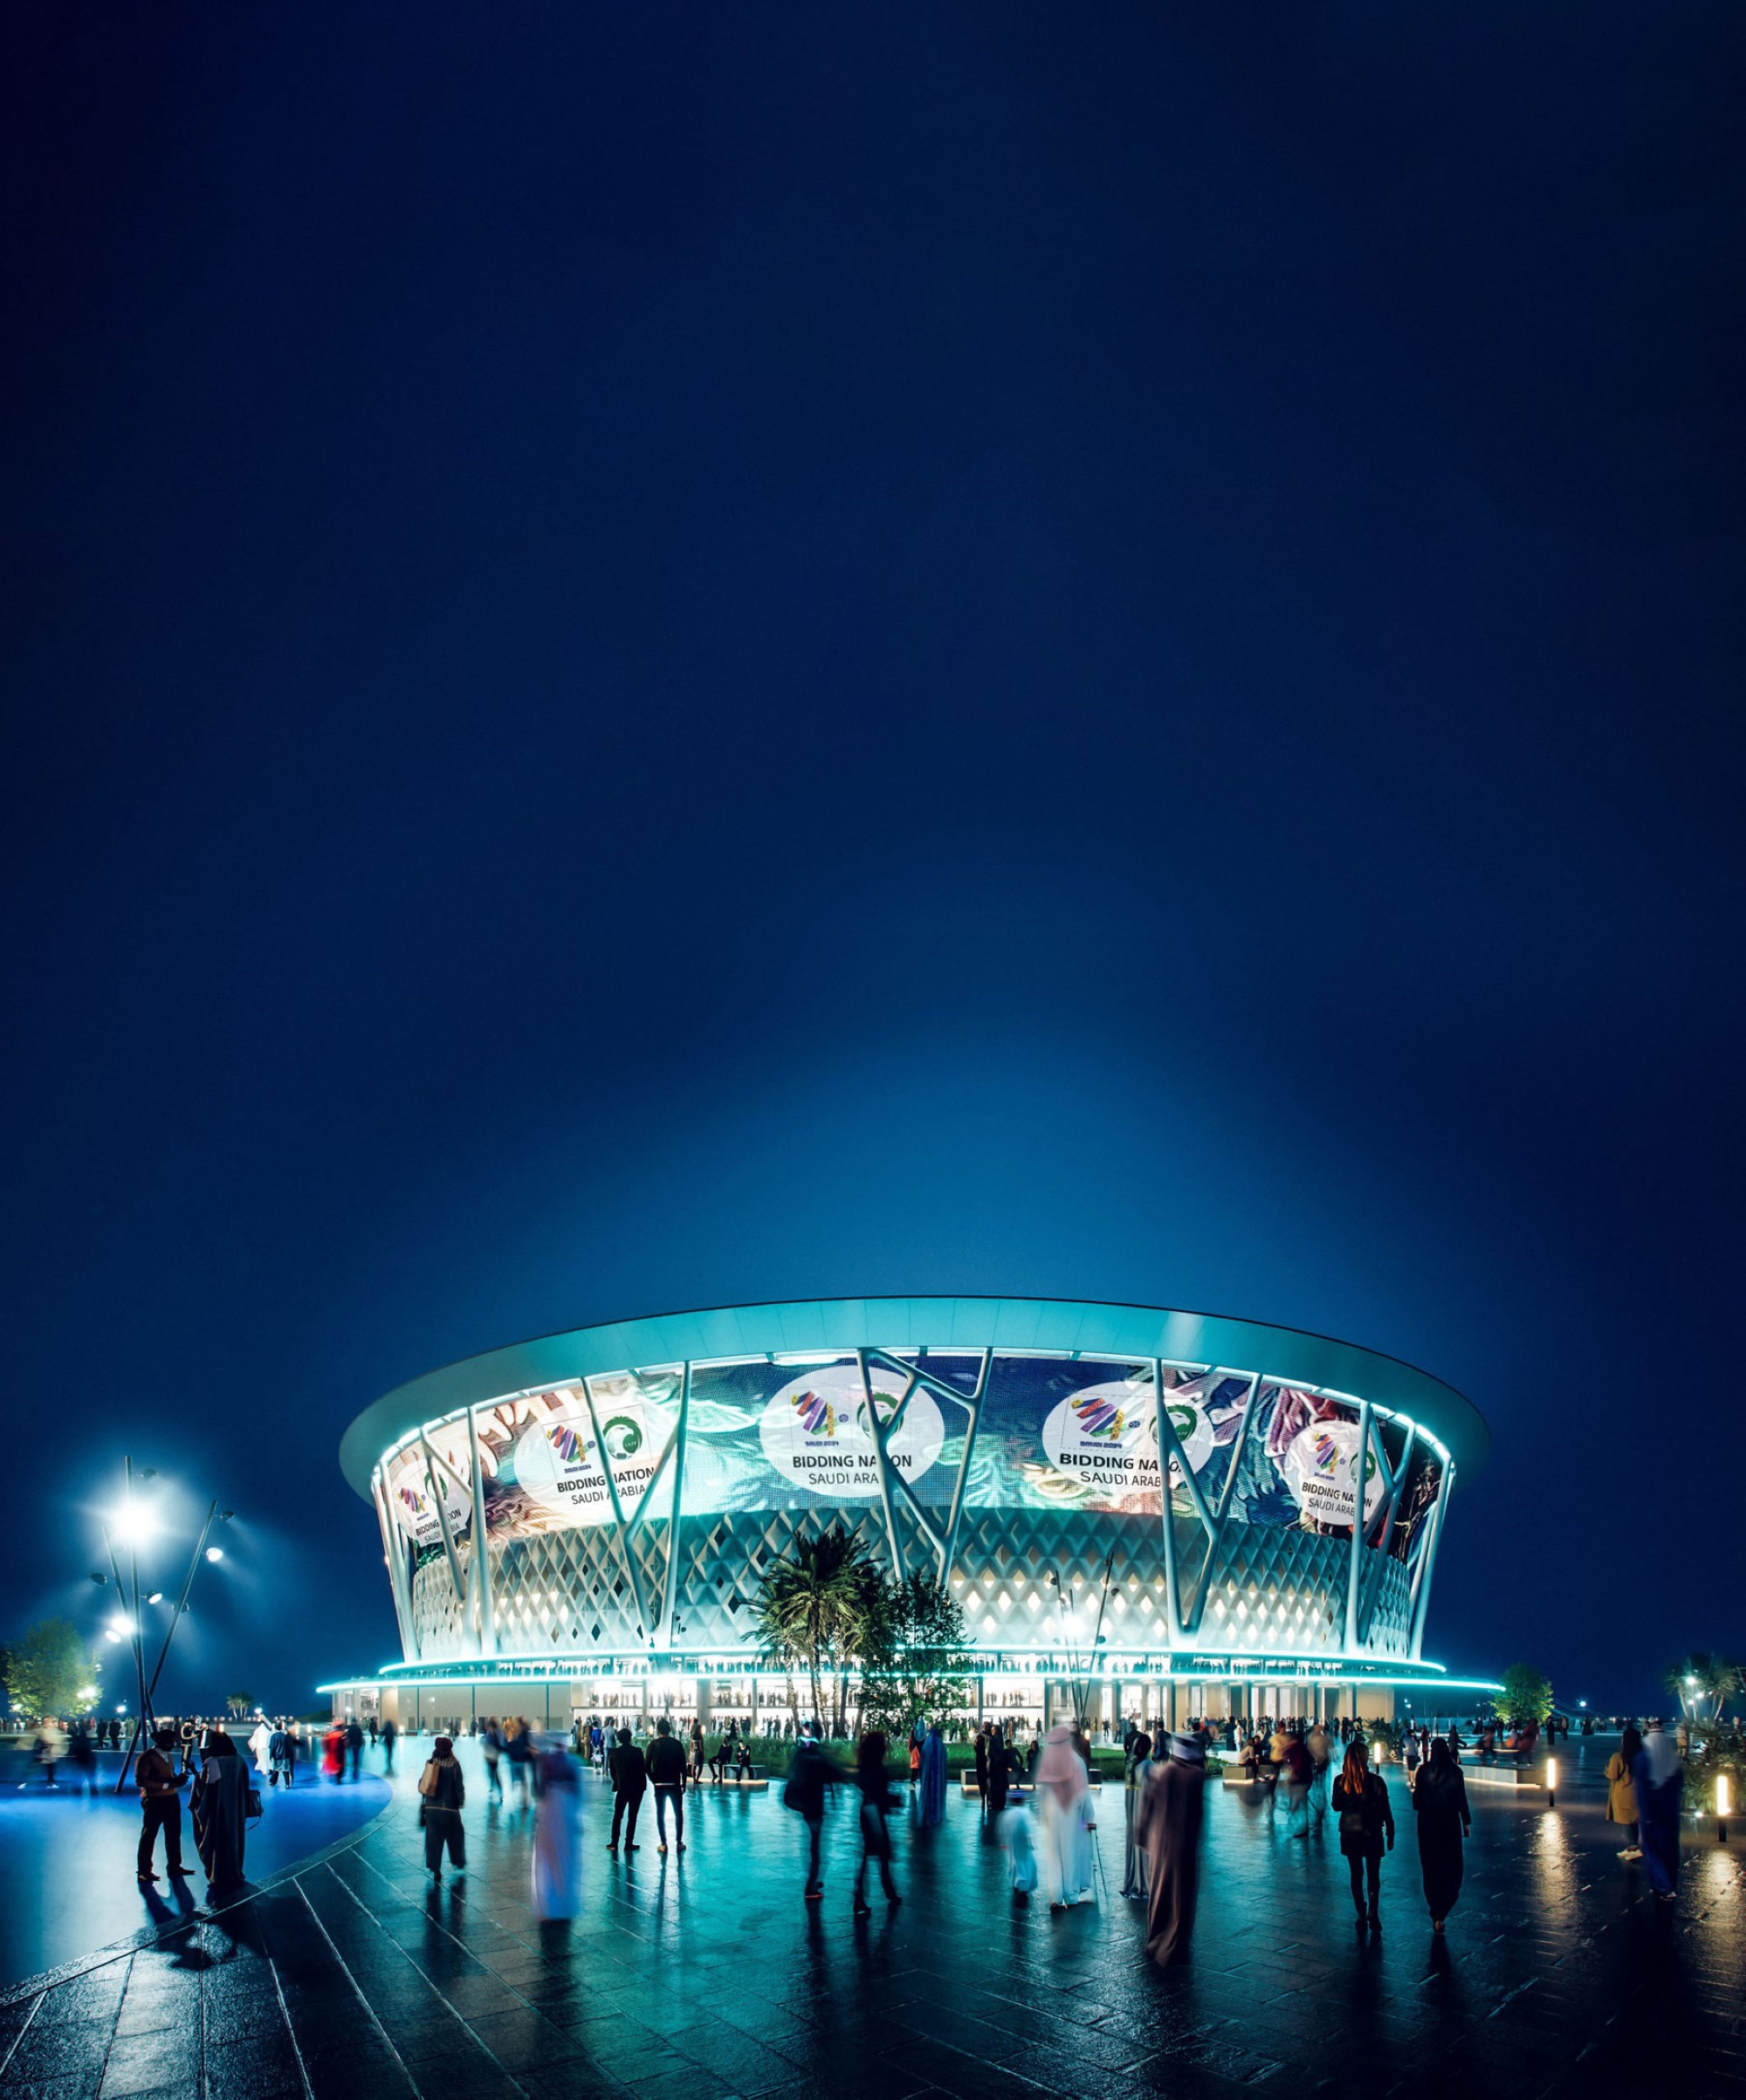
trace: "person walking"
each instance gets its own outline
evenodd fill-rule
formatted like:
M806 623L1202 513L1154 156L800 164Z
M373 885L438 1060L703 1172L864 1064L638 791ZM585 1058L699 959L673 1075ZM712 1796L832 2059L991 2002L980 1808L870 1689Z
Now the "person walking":
M548 1738L536 1766L538 1795L533 1848L533 1905L535 1917L543 1921L574 1918L581 1908L581 1793L579 1771L570 1757L566 1736L555 1733Z
M943 1737L937 1720L929 1725L921 1744L920 1783L918 1797L919 1821L926 1827L936 1827L943 1822L945 1795L946 1759Z
M271 1771L272 1732L264 1717L258 1720L249 1740L249 1749L258 1773L265 1777Z
M54 1716L45 1716L40 1722L34 1740L34 1757L44 1772L45 1787L52 1788L58 1786L57 1770L67 1747L66 1733Z
M888 1818L890 1811L899 1805L899 1798L890 1787L885 1767L889 1739L882 1733L875 1730L863 1736L857 1748L856 1782L861 1795L859 1816L862 1853L855 1884L854 1914L858 1917L871 1914L864 1895L869 1860L877 1861L883 1891L889 1905L901 1903L890 1870L891 1846Z
M986 1815L987 1806L988 1785L988 1733L985 1725L979 1724L973 1740L973 1760L976 1785L980 1801Z
M466 1861L462 1812L464 1803L464 1781L450 1737L438 1735L419 1779L420 1819L424 1831L426 1866L436 1883L442 1879L444 1848L456 1871L464 1870Z
M1013 1751L1003 1728L997 1723L992 1733L987 1753L988 1762L986 1806L991 1819L1000 1815L1006 1808L1014 1769Z
M649 1780L653 1788L659 1854L667 1854L666 1811L670 1803L674 1824L674 1840L677 1851L684 1852L684 1809L687 1760L683 1745L672 1735L670 1720L663 1715L656 1722L655 1738L647 1753L646 1764Z
M529 1725L525 1718L518 1718L512 1725L505 1741L503 1755L509 1767L512 1789L515 1793L523 1814L532 1808L532 1788L534 1750Z
M1371 1931L1379 1934L1379 1868L1385 1848L1393 1849L1395 1829L1385 1781L1368 1765L1368 1744L1363 1733L1355 1733L1332 1792L1332 1807L1339 1820L1341 1851L1347 1860L1352 1896L1360 1928L1366 1923L1365 1884L1368 1887L1368 1922Z
M821 1898L821 1845L826 1795L836 1778L811 1725L807 1725L797 1741L783 1795L785 1805L801 1815L808 1828L809 1845L804 1897L808 1902Z
M1677 1746L1659 1719L1651 1719L1633 1764L1633 1781L1638 1804L1640 1849L1653 1891L1659 1901L1671 1904L1676 1901L1680 1845L1680 1817L1684 1775Z
M190 1794L190 1812L196 1849L211 1890L223 1891L243 1882L246 1822L254 1797L248 1767L226 1731L216 1726L208 1732L202 1766Z
M1189 1964L1198 1897L1199 1850L1203 1821L1206 1757L1204 1743L1198 1734L1172 1734L1167 1755L1151 1758L1137 1817L1137 1836L1146 1854L1150 1885L1146 1952L1161 1968Z
M1286 1829L1288 1837L1302 1837L1307 1839L1310 1827L1309 1800L1313 1777L1313 1762L1303 1735L1294 1729L1286 1738L1276 1789L1282 1790L1286 1803Z
M499 1766L505 1747L503 1733L496 1717L488 1717L481 1740L481 1750L486 1773L488 1806L491 1799L503 1800L503 1788Z
M143 1884L158 1880L153 1864L158 1832L162 1831L166 1872L174 1881L184 1876L182 1851L182 1815L180 1789L191 1777L185 1765L178 1775L172 1760L179 1742L174 1726L162 1726L156 1729L154 1745L142 1753L135 1767L135 1780L141 1795L142 1819L137 1858L137 1879Z
M97 1760L96 1751L88 1726L82 1719L75 1722L67 1737L65 1761L74 1782L87 1797L94 1789Z
M1083 1900L1090 1891L1092 1874L1089 1808L1089 1767L1074 1747L1074 1732L1065 1724L1058 1724L1048 1731L1046 1746L1035 1772L1036 1792L1035 1804L1040 1827L1041 1872L1052 1910L1060 1910Z
M624 1849L627 1853L639 1849L635 1841L635 1829L649 1778L643 1752L635 1746L629 1727L621 1726L617 1733L617 1742L608 1758L609 1774L615 1795L608 1850L618 1853L622 1826L624 1831Z
M360 1779L362 1752L365 1740L362 1727L354 1716L347 1721L345 1730L345 1745L349 1762L351 1780L354 1782Z
M691 1754L691 1776L693 1784L700 1788L703 1777L705 1753L705 1739L700 1714L693 1718L690 1732Z
M1608 1785L1607 1821L1625 1827L1626 1841L1618 1856L1631 1862L1643 1858L1639 1840L1639 1811L1634 1781L1634 1763L1642 1748L1642 1737L1633 1726L1625 1726L1619 1747L1609 1759L1605 1771Z
M1125 1828L1124 1877L1121 1892L1124 1898L1145 1901L1148 1897L1148 1856L1139 1839L1137 1818L1150 1767L1151 1744L1150 1736L1142 1730L1130 1736L1124 1764L1124 1810Z
M1433 1932L1442 1934L1447 1918L1458 1898L1463 1875L1463 1840L1471 1833L1471 1818L1463 1777L1445 1741L1433 1738L1428 1759L1410 1794L1416 1818L1422 1880Z
M395 1752L398 1733L397 1724L391 1716L382 1721L380 1733L381 1741L384 1754L384 1774L392 1774L395 1769Z
M1305 1745L1310 1757L1311 1769L1309 1805L1315 1828L1320 1831L1328 1813L1332 1740L1324 1724L1318 1720L1310 1732Z

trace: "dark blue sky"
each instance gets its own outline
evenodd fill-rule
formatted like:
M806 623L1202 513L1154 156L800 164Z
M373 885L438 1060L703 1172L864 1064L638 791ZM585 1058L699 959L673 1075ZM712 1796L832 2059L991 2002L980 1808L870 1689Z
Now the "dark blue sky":
M339 1479L337 1437L379 1390L462 1353L586 1321L737 1299L933 1288L1132 1298L1303 1324L1407 1356L1468 1390L1493 1424L1494 1459L1451 1519L1429 1644L1458 1667L1541 1660L1567 1697L1638 1703L1685 1645L1743 1646L1741 1348L1743 264L1737 10L1582 4L1422 14L1352 8L631 10L304 10L281 25L184 9L28 8L7 70L4 236L3 1283L12 1503L0 1531L0 1616L94 1607L91 1511L123 1450L239 1510L230 1561L199 1600L173 1703L246 1684L275 1703L393 1652L375 1520Z

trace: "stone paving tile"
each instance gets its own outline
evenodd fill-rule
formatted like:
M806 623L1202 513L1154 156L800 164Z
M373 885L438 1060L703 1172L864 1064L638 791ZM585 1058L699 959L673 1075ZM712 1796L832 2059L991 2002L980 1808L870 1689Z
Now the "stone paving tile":
M1467 1887L1444 1946L1429 1941L1406 1846L1385 1865L1385 1937L1355 1932L1334 1847L1288 1843L1248 1803L1211 1805L1196 1967L1162 1977L1144 1959L1138 1909L1113 1898L1062 1916L1014 1907L973 1806L954 1803L942 1831L906 1834L899 1870L907 1903L861 1925L846 1917L853 1825L840 1812L828 1836L826 1905L801 1905L796 1827L775 1802L694 1805L686 1860L587 1858L583 1913L569 1924L540 1925L529 1909L528 1826L519 1818L470 1811L468 1873L429 1889L409 1808L288 1883L0 2009L0 2090L7 2100L147 2100L158 2092L223 2100L428 2094L446 2100L898 2100L925 2091L970 2100L1047 2092L1093 2100L1351 2086L1382 2094L1594 2100L1622 2086L1746 2100L1746 1888L1734 1856L1710 1844L1688 1855L1677 1914L1660 1912L1615 1858L1592 1801L1548 1814L1477 1796ZM1101 1833L1104 1876L1119 1864L1119 1831ZM597 1838L600 1795L590 1789L588 1829Z

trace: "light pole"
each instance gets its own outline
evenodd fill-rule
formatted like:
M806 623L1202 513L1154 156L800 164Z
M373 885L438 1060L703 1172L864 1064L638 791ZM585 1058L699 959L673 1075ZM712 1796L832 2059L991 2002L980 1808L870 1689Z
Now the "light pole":
M93 1575L100 1587L112 1577L130 1626L135 1662L138 1698L134 1729L114 1792L122 1793L142 1736L154 1718L153 1699L177 1626L188 1609L192 1584L203 1556L214 1563L223 1559L222 1549L207 1545L215 1521L230 1521L235 1513L219 1509L216 1499L210 1503L176 1604L171 1614L155 1667L148 1680L145 1672L143 1628L137 1556L137 1545L157 1529L150 1513L134 1500L134 1475L130 1458L124 1460L125 1497L114 1522L129 1548L131 1609L117 1562L109 1520L101 1527L112 1575ZM155 1477L154 1469L143 1469L139 1477L142 1481ZM162 1592L152 1590L148 1602L160 1602Z

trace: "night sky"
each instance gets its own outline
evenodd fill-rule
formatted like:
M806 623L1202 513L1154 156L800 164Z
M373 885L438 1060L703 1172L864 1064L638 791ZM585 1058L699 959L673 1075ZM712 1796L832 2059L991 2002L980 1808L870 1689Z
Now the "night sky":
M340 1432L382 1390L463 1354L589 1321L726 1301L931 1290L1134 1299L1303 1325L1407 1357L1470 1394L1495 1441L1447 1530L1427 1651L1469 1672L1536 1660L1569 1701L1640 1705L1687 1646L1742 1647L1743 657L1746 286L1738 8L1726 5L534 10L76 8L34 0L14 22L4 91L4 736L0 836L6 1470L0 1635L52 1609L100 1626L95 1525L124 1453L238 1512L160 1703L314 1705L313 1684L397 1652L375 1517L340 1479Z

